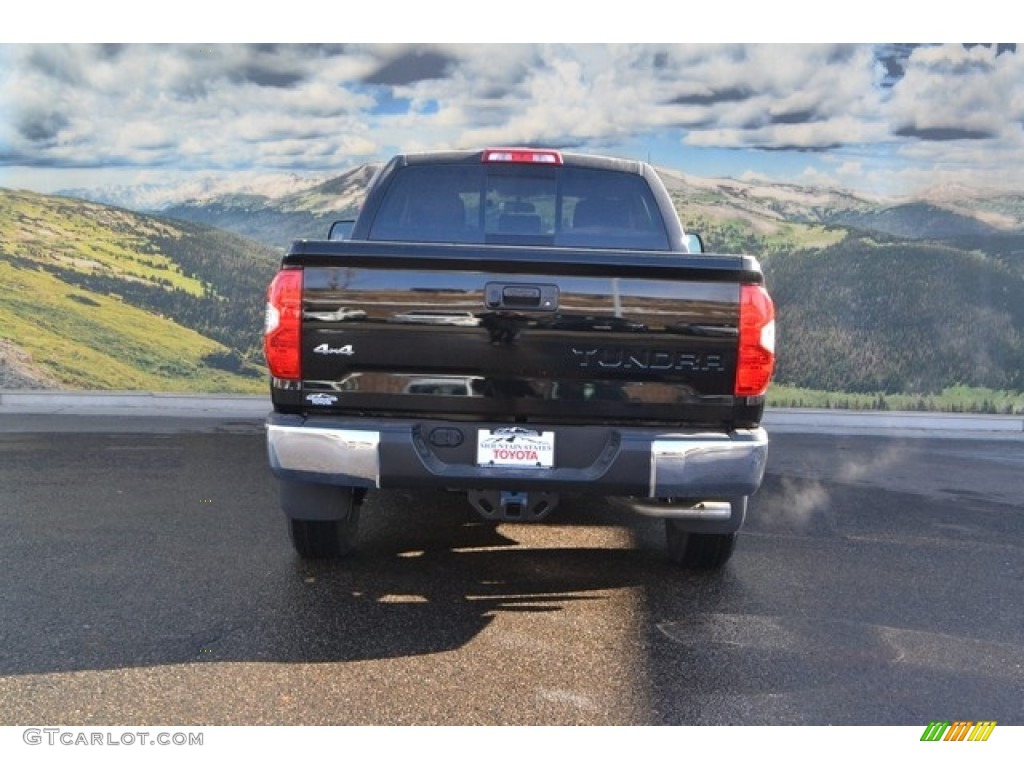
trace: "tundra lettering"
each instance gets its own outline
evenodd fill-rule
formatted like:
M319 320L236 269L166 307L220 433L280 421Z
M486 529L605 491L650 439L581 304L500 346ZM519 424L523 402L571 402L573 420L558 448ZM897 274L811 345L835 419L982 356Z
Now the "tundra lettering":
M616 348L602 348L580 349L573 348L569 350L578 360L579 369L591 368L633 370L715 372L726 372L721 355L653 350L630 351Z

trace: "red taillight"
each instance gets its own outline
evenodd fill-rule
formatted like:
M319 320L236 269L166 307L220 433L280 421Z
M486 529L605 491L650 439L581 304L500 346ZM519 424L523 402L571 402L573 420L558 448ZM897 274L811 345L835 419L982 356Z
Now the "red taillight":
M265 317L264 346L265 355L272 377L297 380L301 378L301 333L302 271L291 269L279 272L269 286Z
M765 288L760 285L742 285L741 289L739 327L739 346L734 393L738 397L765 395L773 373L775 358L775 315L773 302Z
M561 153L554 150L544 150L521 148L501 148L499 149L488 149L483 152L482 162L497 162L520 163L547 164L562 165L563 161Z

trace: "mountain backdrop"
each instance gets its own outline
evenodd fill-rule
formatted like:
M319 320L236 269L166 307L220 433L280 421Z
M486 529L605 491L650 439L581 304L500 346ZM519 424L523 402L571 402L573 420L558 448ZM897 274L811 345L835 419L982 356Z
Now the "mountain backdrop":
M710 251L751 253L761 258L778 310L778 383L809 389L863 393L932 395L954 385L1024 392L1024 197L942 187L911 200L880 200L829 189L695 177L664 168L661 172L686 227L701 232ZM246 193L182 200L147 213L66 197L0 190L0 385L241 391L263 391L259 338L264 290L280 255L291 239L324 237L332 220L353 217L376 166L357 167L329 181L275 195Z
M263 391L264 375L259 344L266 286L276 269L279 256L273 249L230 233L197 224L156 217L72 198L0 190L0 385L8 387L45 387L240 392Z
M166 216L216 227L257 240L273 247L284 249L295 239L325 238L332 222L339 219L354 218L365 189L378 166L365 165L308 189L279 196L248 194L221 195L205 199L189 200L163 208L160 213Z

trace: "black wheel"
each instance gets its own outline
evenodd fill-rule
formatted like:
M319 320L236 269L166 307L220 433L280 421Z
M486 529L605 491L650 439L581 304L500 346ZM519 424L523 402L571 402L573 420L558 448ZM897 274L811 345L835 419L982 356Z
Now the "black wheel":
M295 550L303 559L330 559L344 557L353 550L358 526L359 508L354 488L330 488L330 492L320 494L328 497L329 509L325 510L333 519L309 519L289 518L289 533Z
M669 518L665 520L668 555L672 562L683 567L695 569L716 569L722 567L730 558L733 552L737 535L736 533L696 533L683 530L678 521Z

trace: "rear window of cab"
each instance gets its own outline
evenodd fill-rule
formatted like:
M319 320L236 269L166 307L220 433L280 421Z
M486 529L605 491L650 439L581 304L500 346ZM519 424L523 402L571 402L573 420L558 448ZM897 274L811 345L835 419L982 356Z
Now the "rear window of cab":
M456 165L408 165L396 171L368 233L369 240L525 245L619 249L669 250L668 235L656 201L645 179L637 174L602 169L522 164Z

